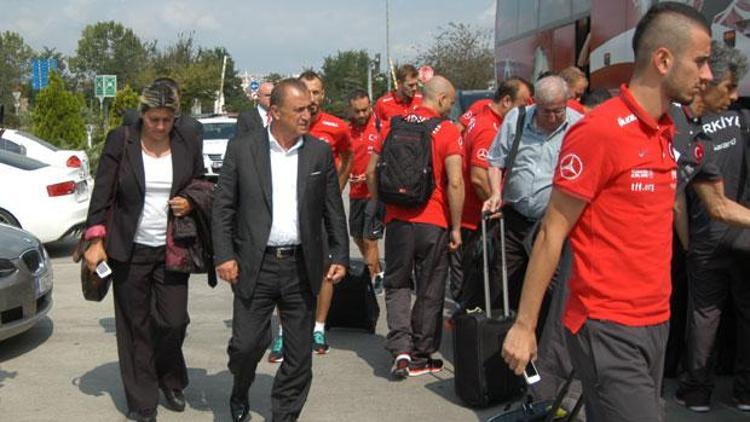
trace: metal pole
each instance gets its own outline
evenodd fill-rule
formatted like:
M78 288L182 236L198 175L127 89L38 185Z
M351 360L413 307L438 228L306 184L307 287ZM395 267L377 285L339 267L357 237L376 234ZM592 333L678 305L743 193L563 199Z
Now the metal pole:
M389 14L389 0L386 0L386 62L390 68L391 64L390 49L389 34L390 25ZM392 81L391 72L387 72L387 90L391 92L392 86Z
M367 71L367 89L368 95L371 101L373 100L372 78L372 63L369 59L369 57L368 56Z

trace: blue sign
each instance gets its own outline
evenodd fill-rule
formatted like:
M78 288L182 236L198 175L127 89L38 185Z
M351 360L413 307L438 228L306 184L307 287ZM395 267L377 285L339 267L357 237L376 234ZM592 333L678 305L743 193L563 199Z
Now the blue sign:
M254 80L252 81L251 81L249 86L252 91L258 91L260 85L258 81Z
M58 63L56 59L52 58L46 58L44 59L36 58L32 60L32 86L33 90L41 90L47 86L49 82L49 73L51 70L58 71Z

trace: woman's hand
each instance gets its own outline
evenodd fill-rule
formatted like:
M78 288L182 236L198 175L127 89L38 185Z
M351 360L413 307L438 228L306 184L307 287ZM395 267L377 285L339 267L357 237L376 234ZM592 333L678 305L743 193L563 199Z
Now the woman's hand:
M84 258L88 269L93 272L96 268L99 263L106 260L107 256L105 250L103 241L102 237L92 240L89 246L86 250L84 254Z
M181 217L186 215L190 213L192 209L190 202L185 198L180 196L176 196L168 201L168 203L173 213L177 217Z

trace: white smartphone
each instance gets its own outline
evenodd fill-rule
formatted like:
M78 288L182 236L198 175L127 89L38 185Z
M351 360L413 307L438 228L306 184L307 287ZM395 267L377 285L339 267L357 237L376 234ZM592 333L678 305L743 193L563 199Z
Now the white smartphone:
M112 274L112 270L111 269L108 265L106 261L103 261L98 264L96 268L96 272L99 277L99 278L103 279L111 275Z
M526 383L530 385L536 383L540 381L541 377L532 361L529 361L523 373Z

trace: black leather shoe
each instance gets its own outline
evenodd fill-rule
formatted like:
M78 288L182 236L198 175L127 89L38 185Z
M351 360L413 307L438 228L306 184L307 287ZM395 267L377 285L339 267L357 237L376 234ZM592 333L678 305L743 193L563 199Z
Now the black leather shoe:
M152 411L150 412L130 411L127 416L128 419L139 422L156 422L156 412Z
M180 412L184 411L186 403L184 394L182 390L176 389L166 389L165 387L162 391L166 400L167 405L166 407L173 411Z
M246 422L250 420L250 409L248 403L240 403L231 398L230 401L230 409L232 420L234 422Z

